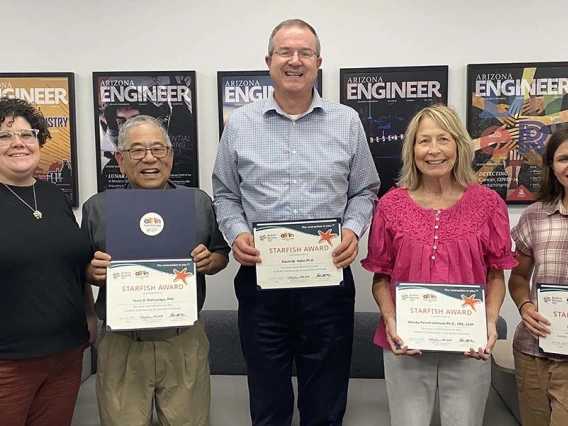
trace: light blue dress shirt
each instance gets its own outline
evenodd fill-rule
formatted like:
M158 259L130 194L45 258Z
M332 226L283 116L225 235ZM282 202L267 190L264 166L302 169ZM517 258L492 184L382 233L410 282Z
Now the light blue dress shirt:
M343 228L349 228L360 238L369 226L377 198L380 183L361 122L353 108L323 100L314 89L312 103L306 112L293 119L280 108L273 97L237 108L230 116L222 136L213 173L214 204L220 229L231 245L240 233L251 232L253 222L308 220L327 218L341 218Z

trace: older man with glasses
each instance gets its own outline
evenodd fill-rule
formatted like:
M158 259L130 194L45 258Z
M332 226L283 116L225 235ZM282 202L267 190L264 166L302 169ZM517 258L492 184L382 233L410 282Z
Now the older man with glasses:
M209 345L202 325L199 321L194 327L161 329L141 332L106 332L102 337L98 352L97 395L102 426L150 425L154 400L160 424L186 426L207 426L209 419L210 397L210 383L208 357ZM118 137L118 150L115 155L121 171L129 178L127 188L163 190L180 188L169 181L174 155L168 135L161 122L152 117L141 115L128 120L122 127ZM195 221L197 248L187 247L197 267L198 309L202 308L205 297L205 275L212 275L227 267L229 249L218 228L209 195L197 188L185 188L188 193L193 190L195 198L195 212L187 212L189 220ZM83 206L82 228L89 236L95 255L87 270L87 280L101 287L95 307L100 319L106 320L106 268L110 266L111 257L106 252L105 223L105 193L100 193L89 199Z

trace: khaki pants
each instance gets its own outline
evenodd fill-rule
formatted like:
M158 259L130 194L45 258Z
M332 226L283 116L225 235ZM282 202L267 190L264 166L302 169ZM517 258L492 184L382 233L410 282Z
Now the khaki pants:
M514 350L515 371L518 389L520 412L523 426L568 426L568 362L555 362L547 359L524 354Z
M157 340L161 331L123 333L111 332L105 333L99 346L96 390L102 426L145 426L151 424L154 398L160 426L207 426L209 422L210 400L209 344L201 320L196 326L183 330L180 334L169 337L171 330L163 330L166 340Z

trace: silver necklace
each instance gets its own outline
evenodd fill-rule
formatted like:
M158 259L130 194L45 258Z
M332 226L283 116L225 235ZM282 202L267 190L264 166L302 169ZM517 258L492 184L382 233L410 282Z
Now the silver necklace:
M37 202L35 190L35 182L32 186L33 195L34 199L34 205L35 209L26 202L8 186L3 182L1 183L15 196L24 204L33 211L33 216L37 219L41 219L42 215L41 211L38 210L37 206Z

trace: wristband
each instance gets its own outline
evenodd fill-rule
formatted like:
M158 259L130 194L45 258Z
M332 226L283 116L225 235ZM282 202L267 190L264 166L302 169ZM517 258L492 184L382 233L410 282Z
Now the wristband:
M519 313L521 314L522 308L525 304L530 303L534 305L532 301L530 300L526 300L528 301L523 302L518 308Z

